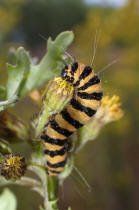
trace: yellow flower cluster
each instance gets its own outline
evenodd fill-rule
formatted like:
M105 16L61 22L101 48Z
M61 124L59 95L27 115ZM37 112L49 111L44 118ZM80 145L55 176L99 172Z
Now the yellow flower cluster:
M75 152L79 151L89 140L94 140L99 134L102 128L107 124L113 121L115 121L120 120L123 116L124 113L122 109L121 108L120 97L115 95L111 96L113 97L105 96L102 98L100 106L97 111L93 118L85 125L77 131L78 140L75 147Z
M123 114L123 110L121 108L120 97L116 95L114 95L110 98L109 96L104 96L102 99L101 104L96 114L96 117L103 121L105 124L110 122L112 121L116 121L122 118L124 113Z
M63 94L66 95L68 94L70 96L72 93L74 89L72 84L68 82L67 82L60 77L56 78L53 80L57 82L58 90L59 91L61 92L63 89Z

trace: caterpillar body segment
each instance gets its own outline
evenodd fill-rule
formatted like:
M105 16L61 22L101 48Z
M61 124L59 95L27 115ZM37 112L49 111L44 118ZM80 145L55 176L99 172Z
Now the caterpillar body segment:
M44 153L45 153L47 161L47 166L49 175L54 176L58 175L63 169L66 163L68 151L67 146L68 141L68 137L73 134L76 130L83 126L95 114L100 104L103 95L100 80L94 72L91 67L76 63L65 66L61 73L61 78L72 84L74 88L74 94L71 100L64 110L55 116L53 120L49 121L47 129L41 137L43 141L45 149Z

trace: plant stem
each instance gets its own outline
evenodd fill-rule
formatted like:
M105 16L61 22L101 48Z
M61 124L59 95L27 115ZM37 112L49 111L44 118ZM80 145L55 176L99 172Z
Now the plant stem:
M15 102L17 100L17 96L16 95L12 97L7 100L3 101L0 102L0 106L4 106Z
M43 157L44 155L41 150L41 147L38 146L38 147L35 154L33 155L32 156L32 160L28 168L28 169L32 171L40 178L42 184L39 189L38 187L33 190L37 190L36 191L40 189L41 195L43 196L44 200L44 209L47 210L58 210L58 206L57 202L58 202L57 196L58 190L58 179L56 177L52 177L48 175L46 171L46 167L44 167L44 163L43 161L44 157ZM38 161L40 163L38 164L33 162ZM40 151L40 152L38 151L39 149Z
M43 194L41 188L41 183L38 181L32 178L28 177L22 177L21 179L14 182L12 181L6 181L4 178L0 177L0 186L9 185L15 185L26 186L31 187L31 189L37 192L43 197Z
M46 175L46 185L44 187L44 191L45 189L47 193L46 193L44 201L44 205L46 210L58 210L57 200L58 186L58 179L54 177L49 177L51 176Z

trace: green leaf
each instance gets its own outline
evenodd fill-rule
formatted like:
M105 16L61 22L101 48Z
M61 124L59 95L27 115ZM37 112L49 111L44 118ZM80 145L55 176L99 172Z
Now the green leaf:
M22 97L27 94L34 89L36 89L43 85L49 80L55 76L59 74L65 63L69 62L69 60L64 59L63 56L67 48L71 43L73 41L74 35L72 31L65 31L67 32L63 32L57 36L57 38L53 41L49 37L47 44L47 52L46 54L40 62L39 64L35 65L31 62L31 58L29 56L28 52L25 51L23 47L19 47L16 51L12 49L10 52L10 54L9 58L10 64L7 64L8 78L7 84L6 87L6 99L10 99L14 96L19 98ZM0 107L0 111L1 110L5 109L5 107Z
M59 34L55 40L56 41L52 41L51 38L48 39L47 48L49 55L50 53L53 58L61 57L61 56L66 50L68 45L69 46L73 40L74 36L72 31L65 31L67 32L63 32Z
M6 187L6 190L5 188L3 192L0 196L0 210L16 210L17 204L15 195L8 189Z
M74 36L72 31L67 31L59 34L55 40L53 42L50 37L47 43L47 54L46 54L38 65L32 65L29 72L26 80L20 92L20 97L24 96L26 94L34 89L38 88L55 76L57 76L61 71L61 70L63 67L64 66L63 55L68 46L70 45L73 40Z
M14 95L12 97L7 100L3 101L0 101L0 113L2 111L10 106L11 106L17 101L17 97L18 96Z
M0 100L2 100L4 98L5 94L5 87L4 87L0 85Z
M23 47L19 47L14 53L14 62L13 60L14 65L8 64L7 63L8 79L6 89L6 99L8 99L12 97L14 95L18 96L18 93L21 87L22 83L25 79L29 70L30 66L30 62L28 53L25 51Z
M5 140L1 138L0 139L0 153L5 154L11 153L11 149L8 142Z
M4 106L0 106L0 112L4 110Z
M42 206L38 207L41 209L39 210L45 210Z
M5 92L5 87L4 87L0 85L0 94L4 92Z
M57 200L55 200L47 202L47 205L46 206L48 210L58 210L57 204Z

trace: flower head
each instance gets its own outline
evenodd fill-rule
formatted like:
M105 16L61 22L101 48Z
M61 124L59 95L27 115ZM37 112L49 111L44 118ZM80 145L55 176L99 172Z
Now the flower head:
M75 151L77 152L78 151L90 140L94 140L99 134L102 128L107 124L113 121L116 121L121 119L124 113L122 109L121 108L120 97L115 95L114 95L110 98L109 96L105 96L102 98L100 106L97 111L93 118L90 121L77 131L78 141L76 141Z
M122 118L123 116L123 110L121 108L120 97L116 95L113 95L111 98L108 96L103 97L101 103L101 104L97 112L95 117L98 119L99 118L102 123L106 124L113 121L116 121Z
M43 131L44 127L52 116L57 113L61 111L71 99L73 94L74 89L72 85L68 82L63 80L61 77L58 77L51 80L48 82L42 95L42 105L41 110L37 119L34 125L36 135L35 135L36 137L40 135Z
M26 169L26 165L25 158L19 154L8 154L10 155L5 155L2 160L0 165L1 175L5 177L7 180L12 179L16 179L14 180L18 179L25 174Z

